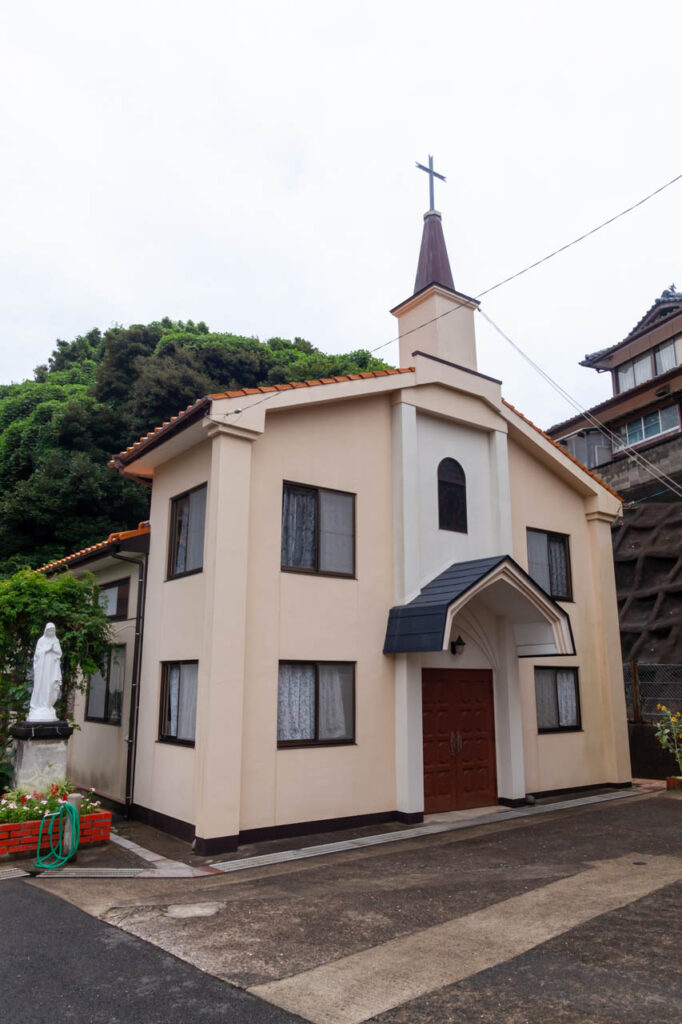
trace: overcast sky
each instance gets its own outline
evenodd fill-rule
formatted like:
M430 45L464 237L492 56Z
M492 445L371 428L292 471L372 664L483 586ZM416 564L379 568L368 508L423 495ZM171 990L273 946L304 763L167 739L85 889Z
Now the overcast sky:
M162 317L204 319L212 329L259 336L305 337L328 353L377 346L398 333L388 310L411 294L428 191L427 178L413 166L431 153L448 182L436 188L456 286L471 296L589 229L682 172L680 108L682 6L674 0L549 3L526 0L463 2L260 2L145 0L23 1L0 11L0 277L0 383L23 379L49 355L55 341L116 323L145 322ZM484 307L503 329L586 406L610 394L607 377L577 366L584 354L619 341L671 281L682 287L681 181L621 221L491 295ZM479 318L479 368L503 378L505 396L544 427L571 414L570 408ZM379 353L396 364L397 344Z

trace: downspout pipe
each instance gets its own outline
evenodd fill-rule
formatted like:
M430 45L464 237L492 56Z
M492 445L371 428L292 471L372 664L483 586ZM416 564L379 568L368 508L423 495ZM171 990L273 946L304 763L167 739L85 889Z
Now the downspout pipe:
M142 646L144 627L148 554L138 558L113 553L112 558L137 565L138 569L137 603L135 625L135 634L128 732L126 742L128 746L126 766L125 799L126 816L130 819L133 800L139 708Z

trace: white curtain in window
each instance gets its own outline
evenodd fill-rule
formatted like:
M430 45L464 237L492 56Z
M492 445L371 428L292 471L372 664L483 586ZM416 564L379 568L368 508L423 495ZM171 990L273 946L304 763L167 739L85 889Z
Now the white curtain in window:
M189 494L189 523L187 533L187 547L185 571L195 570L203 567L203 558L207 487L202 487Z
M314 740L315 736L315 665L301 663L281 663L279 669L278 704L278 741Z
M284 494L282 524L282 566L294 568L317 568L317 494L315 490L285 485Z
M559 727L559 716L557 700L557 694L554 670L538 668L535 672L535 685L538 729L550 729Z
M180 665L170 665L168 676L168 703L167 726L167 735L173 737L177 737L178 719L178 708L180 684Z
M546 592L550 594L550 575L548 559L547 538L546 533L533 530L527 530L527 537L529 568L529 574Z
M556 671L556 682L559 724L563 727L573 727L578 725L578 715L576 693L576 677L573 671Z
M319 740L342 739L353 739L353 665L345 664L320 664L319 669Z
M658 375L674 368L677 363L675 349L675 343L672 339L669 343L661 346L655 354L656 366L656 371Z
M618 370L618 382L619 392L622 392L633 387L635 383L633 363L629 363Z
M320 491L320 569L328 572L353 573L354 543L353 534L354 504L353 495L327 491Z
M679 427L679 420L678 407L675 405L660 410L661 431L666 431L675 429Z
M563 540L550 538L548 540L548 551L550 584L551 588L550 593L554 596L568 596L568 571L566 561L566 546Z
M180 666L180 682L177 715L177 739L188 740L194 740L196 719L198 666L196 663L185 663Z
M634 376L636 385L643 383L652 378L652 361L651 354L648 353L634 360Z

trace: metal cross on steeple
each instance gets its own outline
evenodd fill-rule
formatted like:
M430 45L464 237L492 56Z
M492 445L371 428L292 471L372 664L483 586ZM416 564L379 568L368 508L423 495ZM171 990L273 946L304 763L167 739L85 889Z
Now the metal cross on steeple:
M435 210L434 199L434 177L446 182L446 177L439 173L434 171L433 166L433 156L429 154L428 161L428 168L416 161L416 167L429 174L429 189L430 205L429 209L432 211Z

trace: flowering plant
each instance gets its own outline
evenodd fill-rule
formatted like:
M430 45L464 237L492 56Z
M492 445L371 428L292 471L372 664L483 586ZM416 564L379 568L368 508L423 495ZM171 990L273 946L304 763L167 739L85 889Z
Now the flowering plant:
M676 761L681 776L682 774L682 711L673 712L664 705L658 704L657 709L663 713L663 717L656 723L656 737L663 748L671 753Z
M51 784L48 790L42 793L35 791L29 793L16 789L5 793L0 799L0 824L9 823L19 823L32 820L40 819L47 813L55 812L61 804L66 802L69 794L75 791L75 787L66 781L62 780ZM102 803L94 799L91 792L82 796L81 814L90 814L98 811Z

